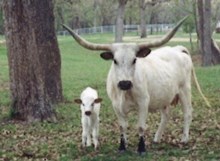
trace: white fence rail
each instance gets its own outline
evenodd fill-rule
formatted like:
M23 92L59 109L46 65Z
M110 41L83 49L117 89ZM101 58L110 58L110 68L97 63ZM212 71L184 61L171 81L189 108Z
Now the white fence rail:
M115 33L115 25L110 25L112 26L100 26L96 27L86 28L75 29L74 31L79 34L86 34L103 33ZM148 24L150 25L146 25L146 29L147 33L151 34L154 33L162 32L166 32L173 28L174 26L174 24ZM130 32L137 32L137 35L140 31L140 25L124 25L124 31L125 33ZM70 34L66 31L64 30L62 31L58 31L57 34L60 35L66 35Z

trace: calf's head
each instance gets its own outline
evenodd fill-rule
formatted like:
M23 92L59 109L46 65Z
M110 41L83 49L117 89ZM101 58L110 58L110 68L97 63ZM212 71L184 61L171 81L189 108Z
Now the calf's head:
M82 112L84 112L85 115L90 116L92 113L94 109L95 104L100 103L101 103L102 99L103 98L96 98L98 99L91 98L87 98L83 100L81 99L75 99L74 102L78 104L80 104L80 105Z

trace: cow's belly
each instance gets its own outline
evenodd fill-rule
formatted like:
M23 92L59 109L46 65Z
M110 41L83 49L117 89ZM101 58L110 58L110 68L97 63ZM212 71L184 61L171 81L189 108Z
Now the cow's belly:
M166 97L158 97L160 96L156 97L151 97L149 101L149 110L151 111L155 111L155 110L163 108L169 106L174 98L175 98L175 94L173 92L172 94L168 94L170 95Z
M168 82L167 83L167 84L155 86L154 88L149 90L149 109L155 109L164 108L165 106L169 106L175 97L179 92L179 85L177 84L172 84Z

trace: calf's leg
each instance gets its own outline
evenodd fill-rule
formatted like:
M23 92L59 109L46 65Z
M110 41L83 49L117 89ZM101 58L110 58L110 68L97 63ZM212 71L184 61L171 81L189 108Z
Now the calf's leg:
M93 129L92 133L93 141L95 149L96 151L99 145L98 137L99 133L99 125L97 122L95 126Z
M91 146L91 131L90 129L87 133L87 135L86 146Z
M85 148L83 147L88 146L89 141L88 140L89 132L89 128L84 126L83 125L82 138L82 147ZM91 142L90 140L90 144L91 146Z

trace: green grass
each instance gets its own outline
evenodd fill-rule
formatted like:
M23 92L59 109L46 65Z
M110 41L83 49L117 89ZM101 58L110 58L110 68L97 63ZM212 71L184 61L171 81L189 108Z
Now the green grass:
M197 76L205 94L212 104L212 108L207 108L196 90L193 87L192 99L194 110L193 122L191 127L189 144L185 145L179 144L182 131L182 121L183 121L181 109L177 107L173 109L169 124L164 135L162 143L156 145L151 142L158 126L160 119L159 113L155 113L149 114L148 122L149 126L146 135L148 153L143 156L139 156L136 151L138 140L136 126L136 118L134 113L129 114L129 122L130 126L129 133L129 144L128 151L122 154L117 153L118 143L120 135L116 117L112 108L111 103L107 96L105 87L107 75L111 62L102 60L97 51L89 51L79 46L72 38L68 37L58 37L62 60L62 76L64 97L66 101L56 106L58 119L58 123L50 123L44 122L40 123L28 124L11 121L4 121L9 114L10 104L10 99L7 56L6 55L6 47L0 44L0 141L0 160L28 160L28 154L31 160L44 160L42 159L67 161L71 160L94 161L110 161L114 160L121 161L136 160L140 161L149 160L157 160L161 161L170 160L220 160L220 134L219 136L220 127L220 66L204 68L200 67L196 67ZM79 106L73 103L73 99L79 97L80 93L87 85L98 89L99 94L103 99L100 116L100 141L101 145L99 151L94 151L92 147L83 150L80 148L81 138L81 127L80 118L81 116ZM98 35L83 35L88 41L103 43L113 42L114 37L110 34ZM188 42L179 42L177 43L187 45ZM173 41L170 45L177 45Z

